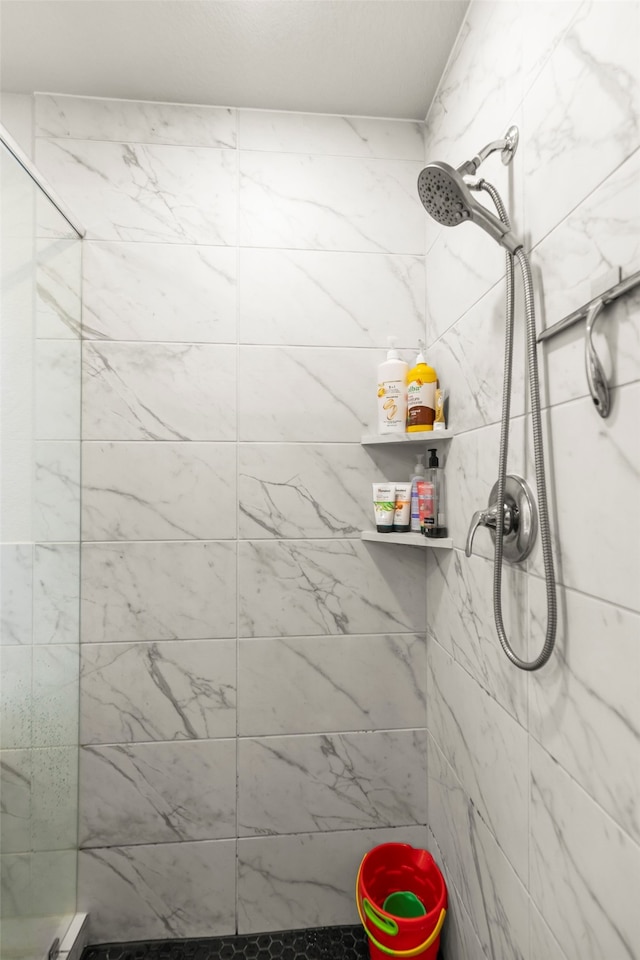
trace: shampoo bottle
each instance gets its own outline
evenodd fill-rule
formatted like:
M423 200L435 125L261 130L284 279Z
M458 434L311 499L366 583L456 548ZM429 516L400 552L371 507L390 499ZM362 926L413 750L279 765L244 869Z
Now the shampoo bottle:
M447 531L445 515L445 496L442 467L440 469L436 448L429 449L430 457L426 477L428 485L431 485L433 493L433 517L431 523L425 524L424 535L430 538L443 538L447 536Z
M418 341L420 347L414 366L407 374L407 432L432 431L435 417L435 393L437 385L437 375L435 370L426 364L424 357L424 345L422 341Z
M419 502L419 497L418 482L423 482L425 479L425 469L423 459L423 455L419 455L411 478L411 513L410 528L411 532L421 533L421 522Z
M406 433L407 404L407 378L408 364L402 360L395 346L395 338L388 337L389 347L387 358L378 368L378 385L377 389L378 407L378 434Z

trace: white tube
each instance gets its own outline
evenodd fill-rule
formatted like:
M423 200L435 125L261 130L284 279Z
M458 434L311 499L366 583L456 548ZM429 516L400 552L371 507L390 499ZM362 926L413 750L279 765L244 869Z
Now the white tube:
M411 482L400 482L395 484L395 506L393 526L394 532L408 532L410 529L411 517L411 490L412 486Z
M389 533L393 531L393 527L395 508L395 483L373 483L373 499L375 516L376 530L383 533Z

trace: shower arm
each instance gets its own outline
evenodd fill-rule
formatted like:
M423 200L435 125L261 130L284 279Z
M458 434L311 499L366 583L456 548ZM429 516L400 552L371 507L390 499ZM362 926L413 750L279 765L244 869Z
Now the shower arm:
M501 151L503 164L507 165L511 163L518 144L519 134L517 127L513 126L508 129L504 138L499 140L492 141L480 150L478 154L458 167L457 172L462 176L474 176L478 168L489 156L498 151Z

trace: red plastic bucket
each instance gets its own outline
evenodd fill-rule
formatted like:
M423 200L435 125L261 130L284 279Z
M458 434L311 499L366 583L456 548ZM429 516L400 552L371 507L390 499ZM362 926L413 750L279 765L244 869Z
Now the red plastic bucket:
M367 853L361 863L356 884L356 896L359 915L368 937L371 960L387 960L392 957L436 960L439 946L440 934L446 914L447 902L447 890L443 876L430 853L407 844L387 843L376 847ZM426 910L425 915L411 918L395 916L382 908L388 895L401 891L410 891L422 901Z

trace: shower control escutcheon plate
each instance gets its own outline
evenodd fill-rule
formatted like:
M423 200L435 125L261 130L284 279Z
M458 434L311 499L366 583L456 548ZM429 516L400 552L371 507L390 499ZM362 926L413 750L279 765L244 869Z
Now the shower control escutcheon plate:
M506 560L513 562L523 561L531 552L535 543L538 524L536 503L532 492L526 481L518 475L510 474L506 476L505 491L505 515L509 509L511 516L511 529L503 534L503 555ZM489 506L495 505L497 500L498 484L496 480L489 497ZM490 529L490 533L494 546L496 537L495 529Z

